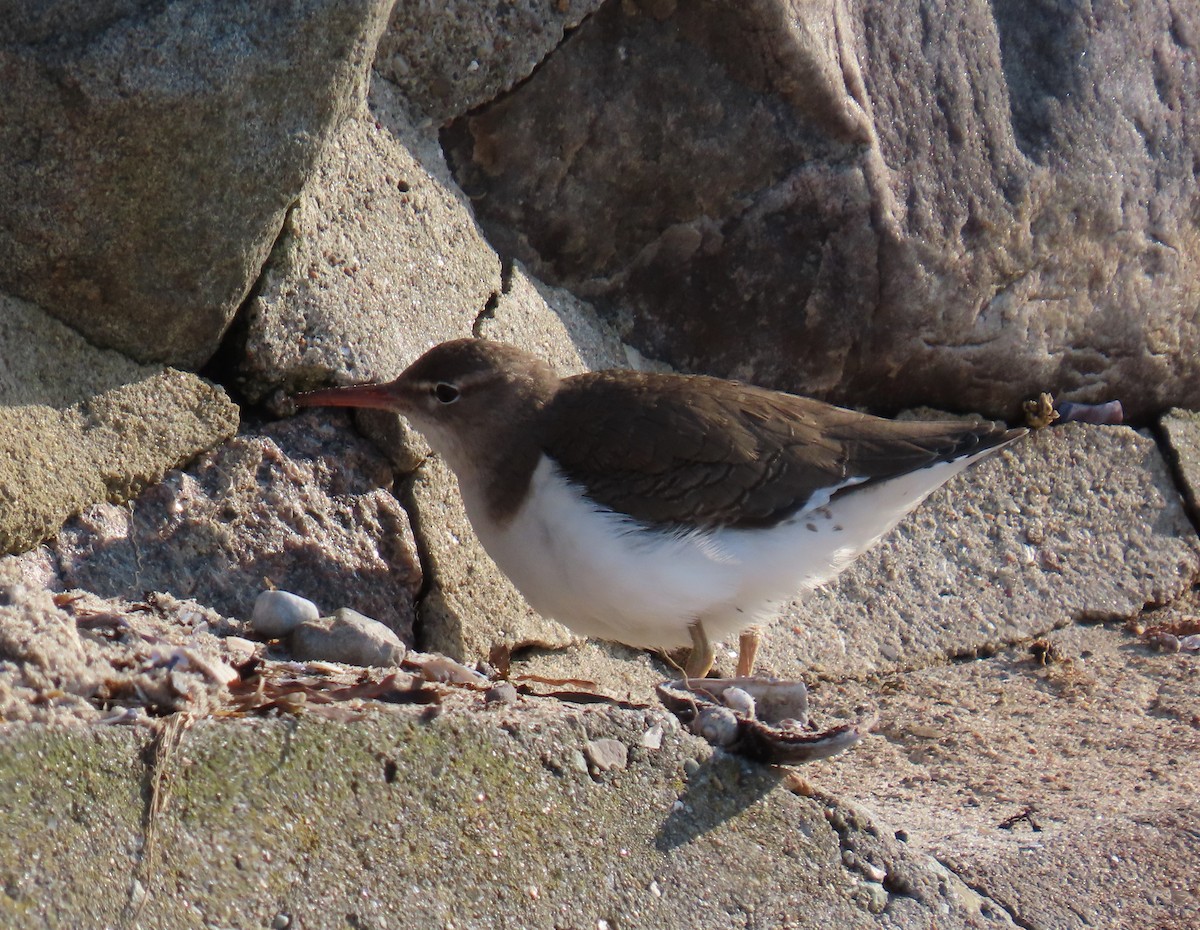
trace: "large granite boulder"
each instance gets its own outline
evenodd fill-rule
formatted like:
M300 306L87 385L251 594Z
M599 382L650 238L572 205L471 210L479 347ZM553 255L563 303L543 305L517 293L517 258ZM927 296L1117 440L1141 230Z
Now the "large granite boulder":
M0 289L34 301L93 340L136 357L195 368L209 357L252 286L291 205L332 130L358 97L391 4L385 0L308 0L286 5L62 0L6 10L0 25L0 66L6 90L0 102L0 203Z
M1019 398L1042 389L1087 402L1119 397L1134 415L1200 402L1200 243L1195 234L1200 146L1194 113L1200 94L1197 12L1158 0L1131 12L1113 0L1087 6L1012 2L921 5L874 0L854 5L656 1L605 4L512 92L459 120L444 134L455 170L500 252L519 256L539 276L630 315L634 343L679 365L892 410L915 403L1011 415Z

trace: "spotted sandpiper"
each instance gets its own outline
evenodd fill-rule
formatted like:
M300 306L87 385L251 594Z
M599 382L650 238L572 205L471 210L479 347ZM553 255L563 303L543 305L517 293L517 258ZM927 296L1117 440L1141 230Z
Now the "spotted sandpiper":
M1026 432L988 421L892 421L816 401L714 377L610 370L561 378L543 361L519 348L477 338L441 343L422 356L394 381L316 391L295 398L300 405L380 408L404 415L457 475L470 521L485 549L535 609L581 634L663 651L691 645L685 671L689 678L704 677L714 663L713 641L740 633L737 675L751 675L761 624L784 600L831 580L935 489L963 468Z

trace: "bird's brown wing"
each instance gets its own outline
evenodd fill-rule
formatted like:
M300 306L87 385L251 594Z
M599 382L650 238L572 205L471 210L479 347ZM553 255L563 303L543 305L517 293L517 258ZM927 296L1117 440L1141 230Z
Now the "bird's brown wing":
M542 446L568 479L581 486L594 502L649 523L694 526L771 526L802 508L816 494L860 478L859 486L985 449L1012 437L1001 424L984 421L965 422L890 421L803 398L710 377L596 372L566 379L545 412Z

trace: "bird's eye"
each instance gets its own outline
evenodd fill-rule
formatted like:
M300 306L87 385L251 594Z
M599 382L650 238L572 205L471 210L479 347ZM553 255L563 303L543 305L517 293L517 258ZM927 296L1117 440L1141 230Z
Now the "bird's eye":
M432 388L432 394L437 400L443 404L450 404L455 402L459 397L460 391L455 385L445 382L439 382Z

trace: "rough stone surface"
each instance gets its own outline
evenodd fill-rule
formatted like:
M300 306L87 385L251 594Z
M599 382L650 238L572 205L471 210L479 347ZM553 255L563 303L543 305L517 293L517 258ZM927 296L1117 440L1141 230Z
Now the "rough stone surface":
M375 620L347 608L341 608L330 617L304 621L292 630L289 640L289 648L294 657L301 660L322 660L364 666L398 666L405 657L405 646L392 630Z
M330 143L291 212L248 312L238 383L251 398L259 399L281 386L287 393L333 379L343 383L391 379L433 343L470 335L475 321L493 294L500 292L500 261L479 233L460 197L427 171L394 133L364 111L347 120ZM395 112L392 126L402 126L403 113Z
M574 28L601 4L601 0L564 0L552 4L530 0L454 0L437 4L397 3L378 48L375 63L376 71L399 86L407 100L438 125L492 99L525 78L561 41L565 31Z
M392 4L381 0L308 0L283 7L184 2L146 3L124 0L90 3L63 0L8 12L0 29L0 55L7 89L0 104L0 150L6 153L0 184L0 287L37 302L99 343L138 357L196 367L209 357L258 274L285 217L332 128L359 97L376 43Z
M982 653L1082 619L1125 619L1183 596L1200 577L1200 541L1183 508L1167 468L1153 441L1126 427L1094 427L1072 424L1034 433L950 481L832 584L789 608L766 632L758 667L761 672L791 677L820 668L823 674L859 676Z
M1200 528L1200 412L1172 409L1160 421L1160 426L1171 453L1181 485L1181 489L1188 503L1196 525Z
M222 390L190 374L154 366L140 366L114 352L93 348L81 336L28 303L0 295L0 553L26 550L55 532L70 515L97 501L122 502L161 478L163 474L231 435L238 427L238 410Z
M95 505L67 524L50 546L57 563L58 586L83 588L107 596L137 599L146 591L162 591L196 599L229 616L249 619L265 580L314 601L326 611L349 605L379 620L407 640L411 640L415 597L422 580L407 515L390 492L392 477L387 463L369 443L353 435L343 414L309 414L243 432L184 471L173 472L126 507Z
M136 896L140 925L269 925L281 916L292 926L622 927L626 928L831 926L850 929L879 927L859 872L843 864L839 834L827 818L831 803L798 796L780 787L781 773L717 755L674 726L655 752L639 746L646 731L662 720L662 711L577 709L542 699L480 710L484 697L472 694L467 710L454 702L432 722L418 723L419 709L374 714L352 726L316 721L198 721L170 749L158 740L159 810L144 821L146 773L137 763L141 737L31 730L4 736L0 776L10 788L0 799L0 839L20 866L6 886L24 909L24 925L121 926ZM891 896L883 926L902 928L1012 927L1000 912L931 859L900 846L895 863L909 874L912 892ZM630 748L628 768L594 778L563 761L590 739L616 739ZM140 854L147 819L154 829L154 851ZM680 772L685 761L694 772L685 782Z
M1200 749L1200 660L1194 655L1154 653L1116 625L1073 625L1046 635L1054 656L1044 665L1027 648L1003 651L991 658L888 676L874 683L821 684L812 695L818 705L870 703L880 710L878 731L848 755L802 768L800 774L811 784L866 808L886 839L903 829L910 847L931 854L1010 913L1020 926L1061 930L1091 928L1191 927L1200 922L1200 896L1189 865L1199 851L1196 759ZM857 830L849 838L857 854L871 858L881 841ZM904 872L878 856L870 861L888 870L892 889Z
M1095 402L1119 398L1134 416L1153 415L1169 404L1200 405L1200 242L1194 218L1200 201L1197 179L1200 21L1194 8L1155 0L1130 13L1116 0L1085 6L972 2L923 8L882 0L804 8L780 1L672 3L607 3L508 95L457 120L443 135L455 170L499 251L526 260L533 274L626 315L634 344L677 365L890 410L919 403L1011 416L1022 398L1046 389L1065 399Z
M505 275L504 285L493 309L479 321L476 331L479 336L520 346L546 360L563 376L585 371L631 367L631 359L613 327L606 323L590 305L563 289L548 286L529 275L522 264L516 261Z

